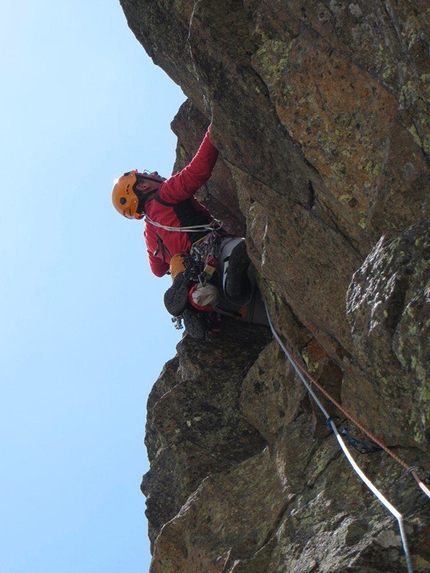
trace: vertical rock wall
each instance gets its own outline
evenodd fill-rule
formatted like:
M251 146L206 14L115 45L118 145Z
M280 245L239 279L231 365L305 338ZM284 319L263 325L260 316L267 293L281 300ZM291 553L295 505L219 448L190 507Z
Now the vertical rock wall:
M201 197L234 233L244 234L275 327L293 353L346 408L409 463L430 467L430 353L429 344L430 308L429 165L430 143L430 6L426 0L289 1L269 0L121 0L129 25L150 56L180 85L188 98L171 125L178 136L177 169L192 156L210 120L221 159ZM184 340L155 385L148 406L147 443L152 468L144 480L153 549L152 573L187 571L267 573L325 571L406 571L396 523L353 475L318 413L265 329L231 323L207 346ZM378 451L358 461L405 516L415 571L430 571L429 504L400 465Z

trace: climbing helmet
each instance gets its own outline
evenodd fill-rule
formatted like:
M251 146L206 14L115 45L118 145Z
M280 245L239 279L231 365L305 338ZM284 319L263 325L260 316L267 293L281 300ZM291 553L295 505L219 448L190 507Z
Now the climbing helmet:
M143 219L143 213L139 212L139 198L135 191L135 186L137 183L138 170L134 170L126 173L115 181L112 192L112 201L116 210L125 217L131 219Z

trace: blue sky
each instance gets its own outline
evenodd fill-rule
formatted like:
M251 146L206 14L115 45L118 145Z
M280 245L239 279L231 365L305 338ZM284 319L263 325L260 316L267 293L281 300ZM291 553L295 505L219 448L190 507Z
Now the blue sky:
M1 168L0 251L2 272L0 276L1 325L0 354L1 380L0 421L1 443L1 517L0 556L4 573L140 573L149 570L149 555L144 499L139 490L141 475L149 468L143 443L147 395L166 361L173 357L180 334L173 327L161 301L170 279L157 279L150 274L142 237L143 223L122 219L112 207L110 197L113 180L126 170L147 168L168 176L173 166L176 142L169 125L184 97L179 88L150 60L129 29L119 3L113 0L3 1L0 7L1 117Z

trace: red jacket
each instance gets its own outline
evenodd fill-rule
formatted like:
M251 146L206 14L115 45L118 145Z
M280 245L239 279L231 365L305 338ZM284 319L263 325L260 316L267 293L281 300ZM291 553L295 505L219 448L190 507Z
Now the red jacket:
M176 227L182 227L206 224L212 221L213 217L207 209L195 199L194 195L201 186L209 180L218 156L218 151L210 141L210 128L209 128L195 156L185 168L162 183L154 197L145 203L145 213L149 219L165 226ZM158 277L165 275L168 270L171 258L176 254L184 252L189 252L193 242L200 238L203 234L169 231L155 226L147 219L144 233L151 271Z

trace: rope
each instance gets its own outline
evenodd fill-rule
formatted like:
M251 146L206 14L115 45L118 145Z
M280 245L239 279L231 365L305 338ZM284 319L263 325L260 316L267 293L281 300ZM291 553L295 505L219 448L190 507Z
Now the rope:
M424 494L430 498L430 490L417 474L419 468L415 466L411 467L401 458L365 427L347 410L330 395L321 384L316 381L300 363L296 358L290 355L289 360L293 363L296 370L299 369L318 389L328 400L332 402L334 406L342 412L349 420L375 443L396 461L413 477ZM268 311L266 305L266 310L270 325L271 323ZM274 330L272 325L272 332Z
M321 384L320 385L292 355L290 359L295 365L299 369L304 373L307 377L322 393L327 398L355 425L373 441L407 470L409 469L409 465L401 458L391 450L371 432L368 430L351 414L327 392Z
M411 467L406 471L414 478L418 485L425 495L427 495L430 499L430 490L420 478L416 472L420 469L416 467Z
M356 473L377 498L393 516L397 520L401 539L405 556L406 564L408 573L413 573L413 571L409 549L404 527L402 514L394 507L367 477L359 467L349 451L344 441L340 435L335 424L305 378L304 373L314 384L315 382L307 372L307 371L300 366L288 351L275 330L268 311L267 305L265 305L268 320L272 333L295 371L325 417L328 423L332 429L339 444L347 459ZM322 392L328 397L326 391ZM321 385L317 384L318 388Z
M219 221L215 220L210 223L205 225L187 226L181 227L167 226L152 220L146 214L145 219L146 221L156 227L172 232L183 232L190 233L194 232L198 233L204 231L211 231L221 229L222 225Z

